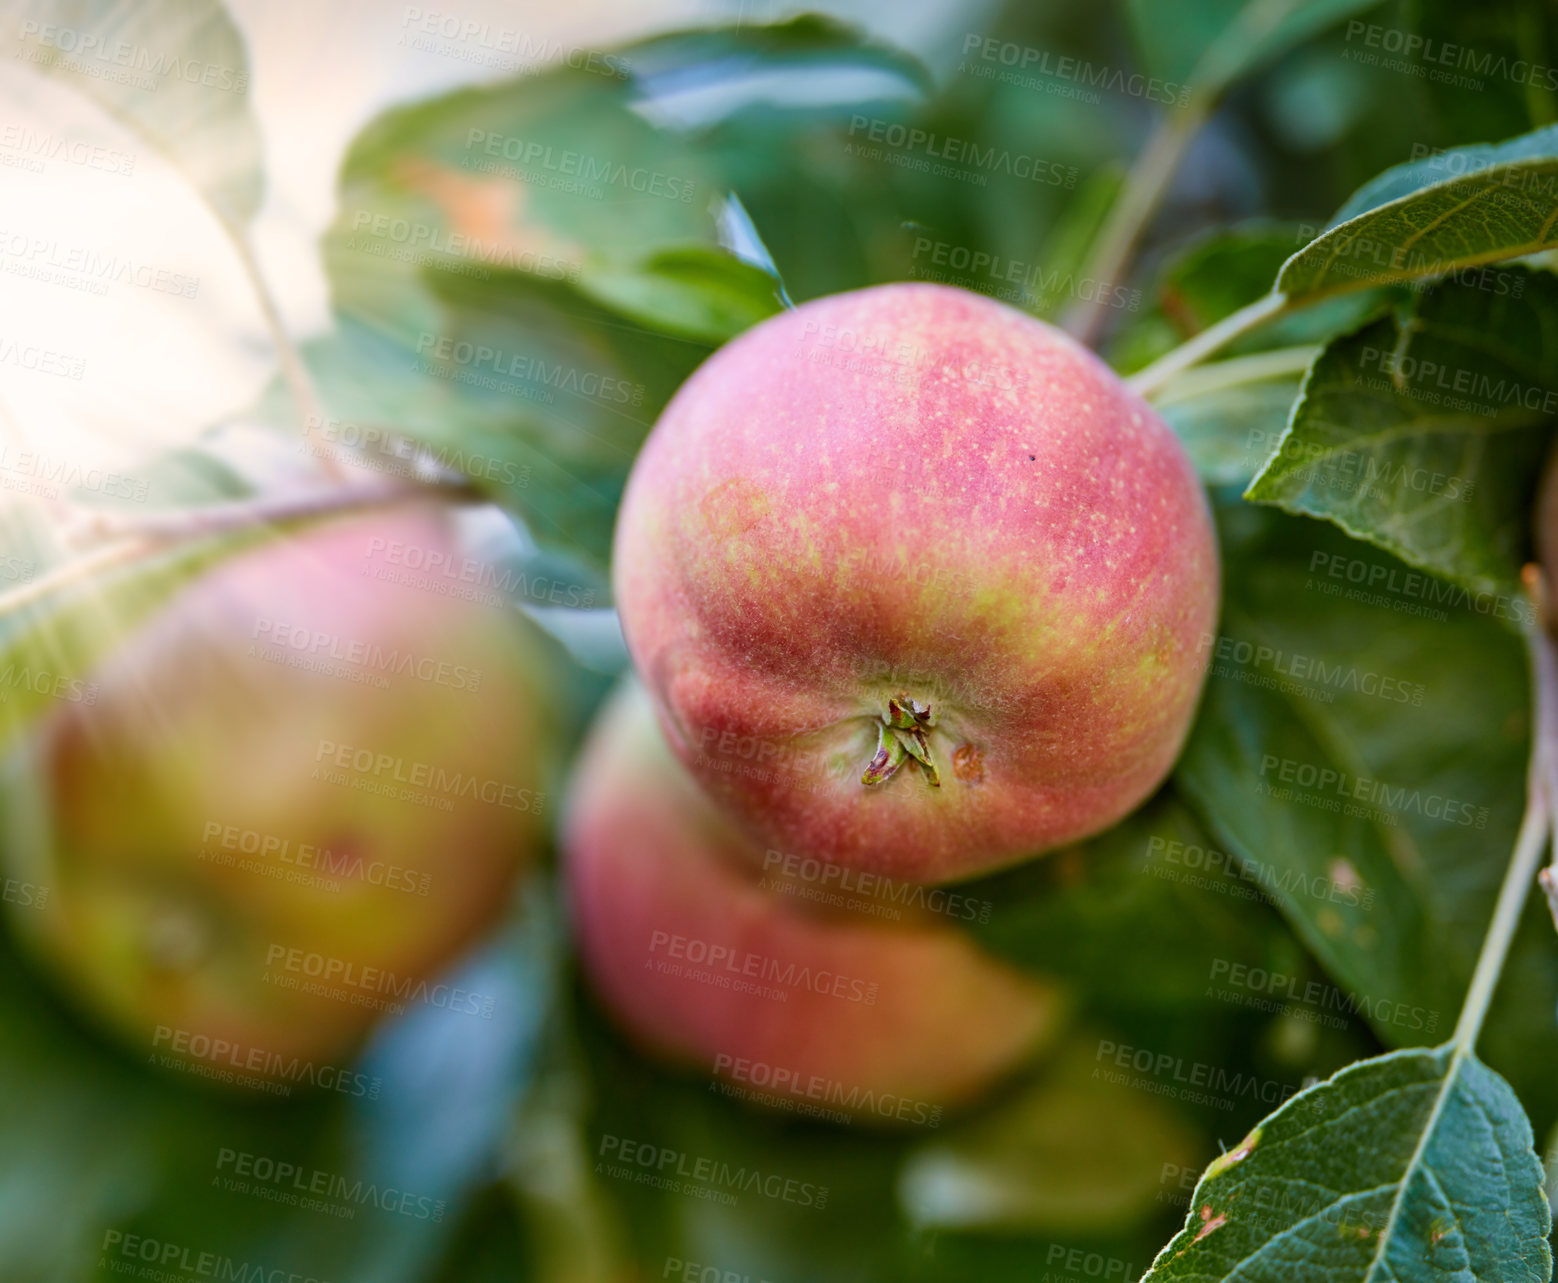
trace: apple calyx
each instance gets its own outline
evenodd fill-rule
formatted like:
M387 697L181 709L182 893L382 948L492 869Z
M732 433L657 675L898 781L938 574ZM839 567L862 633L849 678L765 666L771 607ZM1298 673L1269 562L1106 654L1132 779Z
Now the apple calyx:
M889 698L886 712L878 726L878 743L876 751L862 776L862 784L871 785L887 782L911 757L920 764L926 781L932 787L940 787L939 776L931 755L927 733L934 726L930 707L906 696Z

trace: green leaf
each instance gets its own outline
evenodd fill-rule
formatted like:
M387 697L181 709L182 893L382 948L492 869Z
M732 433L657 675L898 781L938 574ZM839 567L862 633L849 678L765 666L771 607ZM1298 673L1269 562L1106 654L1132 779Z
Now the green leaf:
M173 162L229 225L242 225L257 212L263 189L261 141L248 105L249 68L243 39L219 0L149 0L129 5L113 0L14 0L4 9L9 58L65 82Z
M725 134L751 93L781 97L819 67L840 73L847 85L865 69L906 85L917 64L829 21L802 19L782 26L667 35L611 54L613 75L566 67L393 110L362 131L342 168L339 215L324 244L339 332L311 348L310 357L331 416L418 441L527 523L534 537L549 548L604 567L618 499L637 447L669 395L713 347L780 310L781 287L767 271L723 248L726 181L719 149L692 135L686 112L717 102ZM802 122L822 110L801 95L795 112ZM266 413L272 418L285 408L275 394Z
M965 903L977 908L966 925L984 947L1025 969L1066 982L1109 1011L1155 1009L1181 1012L1203 1005L1210 975L1218 961L1291 972L1299 966L1298 951L1263 899L1257 883L1244 877L1231 861L1208 868L1205 853L1216 846L1184 803L1167 790L1113 828L1081 844L960 888ZM1198 853L1189 862L1179 857L1187 850Z
M1548 162L1558 159L1558 127L1550 125L1496 144L1476 144L1445 149L1390 168L1356 191L1332 218L1327 231L1371 211L1434 186L1480 176L1494 181L1522 180L1526 171L1518 169L1505 173L1503 167Z
M1246 497L1332 521L1345 530L1476 593L1517 593L1520 566L1528 559L1530 518L1539 468L1558 408L1558 356L1551 328L1558 311L1558 277L1513 267L1487 274L1486 288L1451 283L1431 287L1407 308L1330 344L1311 369L1286 430Z
M656 252L633 270L618 273L604 272L592 277L593 295L618 311L662 331L716 344L761 322L781 310L774 278L767 272L720 249L696 244Z
M1197 1159L1198 1144L1184 1121L1158 1098L1143 1092L1122 1092L1096 1075L1098 1038L1077 1034L1041 1076L966 1125L915 1148L907 1155L899 1180L899 1197L912 1224L921 1229L1050 1232L1091 1235L1125 1229L1152 1212L1160 1200L1164 1167L1184 1168Z
M1442 121L1448 138L1502 138L1558 119L1558 27L1558 15L1550 6L1532 5L1520 0L1484 0L1473 6L1451 0L1415 0L1409 7L1416 31L1424 38L1423 50L1413 62L1449 73L1445 78L1431 77L1424 83L1434 115Z
M1296 302L1388 283L1444 274L1558 246L1558 127L1549 127L1494 146L1482 145L1439 153L1389 170L1356 192L1338 213L1329 229L1287 261L1277 278L1275 290Z
M423 1283L457 1226L471 1194L493 1171L507 1114L526 1086L540 1033L554 1002L556 936L528 914L521 925L461 964L447 979L497 998L506 1019L490 1022L427 1006L385 1026L360 1060L343 1068L341 1091L295 1089L289 1099L259 1098L145 1066L145 1059L108 1044L61 1009L0 932L0 1016L8 1033L0 1052L0 1090L30 1106L0 1116L0 1254L10 1279L122 1278L139 1266L134 1236L187 1250L191 1264L207 1251L258 1278L273 1269L303 1277ZM35 911L12 895L5 907L13 915ZM240 1154L249 1158L248 1189L238 1170Z
M1526 611L1525 600L1475 596L1344 538L1327 526L1232 503L1220 513L1225 588L1222 618L1200 713L1174 777L1223 851L1231 852L1269 895L1335 983L1325 1001L1363 1017L1388 1046L1423 1044L1441 1035L1455 1017L1480 946L1524 806L1528 694L1522 645L1495 617ZM1558 988L1551 966L1512 963L1504 980L1508 1006L1496 1011L1483 1046L1536 1114L1547 1116L1558 1107L1552 1075L1535 1067L1558 1056L1558 1031L1551 1026ZM1514 1039L1503 1031L1511 1020L1523 1031Z
M1267 295L1282 265L1314 234L1302 224L1261 220L1222 229L1198 239L1171 255L1158 274L1152 309L1123 331L1112 348L1111 359L1122 370L1134 371L1235 312ZM1323 342L1353 329L1386 304L1385 291L1375 290L1330 299L1291 315L1276 318L1229 345L1228 353L1236 355Z
M1457 1056L1448 1044L1435 1050L1402 1051L1356 1064L1283 1105L1233 1150L1211 1163L1195 1192L1186 1226L1162 1251L1143 1283L1192 1282L1289 1283L1296 1279L1324 1279L1328 1283L1435 1283L1472 1278L1486 1283L1546 1283L1552 1271L1551 1220L1529 1123L1506 1082L1470 1056Z
M1360 548L1320 526L1234 506L1223 513L1223 614L1200 714L1174 778L1219 842L1253 869L1302 939L1388 1044L1423 1043L1449 1024L1477 952L1524 802L1525 667L1516 637L1479 614L1473 598L1423 575L1359 558Z
M574 584L581 592L593 589L608 560L617 502L639 445L676 387L709 352L709 345L643 329L592 303L566 283L541 281L516 272L478 281L453 275L433 280L410 315L393 304L367 324L343 316L336 333L309 345L305 352L337 435L355 441L375 430L379 444L366 454L370 466L392 471L407 466L399 442L405 438L426 448L435 463L465 475L479 491L521 518L541 546L581 562L594 573ZM259 412L277 426L296 421L283 385L274 384Z
M1170 384L1155 402L1155 408L1179 437L1203 481L1210 486L1249 485L1274 442L1281 438L1303 382L1297 375L1285 374L1270 378L1243 380L1221 385L1214 382L1201 391L1189 377ZM1192 372L1214 377L1236 362L1261 360L1257 357L1216 363Z
M1161 305L1187 338L1262 297L1285 262L1305 240L1308 230L1302 224L1255 222L1222 231L1192 244L1166 264L1158 289ZM1336 299L1296 315L1279 318L1229 349L1236 353L1323 341L1352 328L1384 302L1377 294Z
M566 67L391 110L368 126L353 143L341 171L339 215L324 244L337 312L358 320L381 318L396 304L390 285L413 292L419 275L456 273L482 280L517 272L568 282L589 300L645 325L719 342L778 308L770 283L719 247L711 206L725 191L720 174L702 148L675 130L657 127L639 109L638 81ZM632 46L619 56L635 67L644 55Z
M927 95L937 87L930 71L912 55L826 14L807 13L773 24L751 23L669 32L647 38L623 51L644 100L642 110L659 121L699 129L747 115L827 118L852 109L868 97Z

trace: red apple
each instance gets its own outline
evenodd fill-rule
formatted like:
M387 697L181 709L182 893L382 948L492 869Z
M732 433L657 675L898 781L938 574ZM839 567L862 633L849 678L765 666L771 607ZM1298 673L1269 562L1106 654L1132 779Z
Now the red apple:
M463 599L465 563L450 519L439 505L419 503L326 520L242 551L202 574L114 653L81 700L65 703L39 727L24 779L36 802L15 806L21 828L10 854L48 899L13 915L27 937L90 1008L144 1051L211 1061L240 1080L297 1076L295 1064L345 1056L380 1013L422 1003L483 1015L480 998L429 986L428 980L504 910L506 889L543 839L547 734L532 639L517 612Z
M715 809L666 748L643 690L634 682L614 697L591 734L572 785L564 827L568 885L583 966L605 1006L635 1039L653 1052L723 1079L739 1095L878 1122L935 1123L943 1109L965 1103L1044 1044L1056 1029L1061 1004L1057 991L982 952L948 915L912 905L895 916L895 898L836 892L827 883L760 869L763 852Z
M614 579L625 636L675 751L706 789L768 844L855 867L928 882L973 875L1099 832L1136 807L1166 776L1185 738L1203 680L1218 600L1218 561L1207 501L1184 451L1165 423L1092 354L1052 327L975 294L933 285L890 285L814 301L767 321L721 349L682 387L650 435L630 478L616 533Z

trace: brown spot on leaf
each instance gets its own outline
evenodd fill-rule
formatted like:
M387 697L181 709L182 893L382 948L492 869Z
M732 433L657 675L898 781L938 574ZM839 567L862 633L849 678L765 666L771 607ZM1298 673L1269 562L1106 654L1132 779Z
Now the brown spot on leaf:
M1197 1242L1227 1223L1227 1215L1218 1215L1214 1217L1210 1205L1203 1205L1200 1211L1203 1224L1193 1241Z
M432 202L442 212L451 232L481 243L485 254L506 253L522 263L527 255L555 259L558 265L577 263L583 254L582 245L525 215L529 191L517 182L494 176L475 176L420 156L407 156L394 163L394 180Z

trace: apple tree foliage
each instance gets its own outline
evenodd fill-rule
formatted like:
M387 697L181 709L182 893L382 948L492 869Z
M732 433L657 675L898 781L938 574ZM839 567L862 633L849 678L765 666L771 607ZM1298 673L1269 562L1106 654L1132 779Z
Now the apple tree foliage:
M579 662L579 723L625 659L610 641L605 572L615 508L637 447L677 385L718 345L793 301L895 279L945 279L1083 329L1180 432L1214 499L1226 594L1200 719L1171 782L1139 813L1082 846L958 888L980 910L962 925L1005 959L1069 983L1077 998L1065 1047L974 1111L916 1135L834 1127L754 1110L641 1059L601 1020L575 980L549 874L539 873L510 926L463 964L471 983L505 999L495 1025L421 1012L388 1024L359 1065L374 1093L241 1101L140 1064L77 1023L0 939L0 1257L8 1280L110 1278L103 1245L129 1233L243 1262L376 1282L670 1278L691 1261L742 1279L875 1280L1547 1280L1553 1271L1543 1152L1558 1126L1558 938L1529 885L1527 799L1537 700L1528 672L1530 511L1558 408L1558 53L1558 17L1522 0L1066 2L954 17L925 61L821 16L683 30L389 110L362 128L339 168L336 214L320 245L334 323L300 351L319 404L282 377L242 419L288 435L310 414L357 425L513 516L515 568L588 590L596 610L552 623ZM91 584L36 592L77 554L20 504L0 511L7 555L26 571L0 619L0 747L16 741L46 697L2 674L90 666L173 587L250 535L231 525L102 567ZM244 259L264 188L261 137L243 94L180 80L146 93L27 45L27 73L52 77L183 172ZM244 40L217 0L19 0L5 5L4 38L43 22L242 70ZM429 1211L329 1218L296 1199L235 1198L223 1184L225 1152L261 1153L343 1181L413 1191ZM231 509L266 491L220 426L196 446L148 464L160 510ZM950 176L883 141L891 129L1043 160L1054 183L966 165ZM695 1198L608 1161L622 1146L741 1174L731 1198Z

